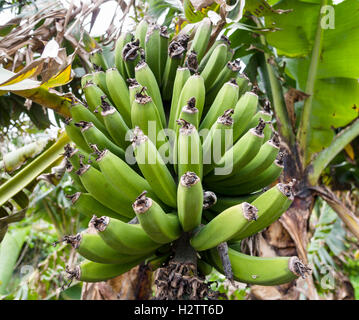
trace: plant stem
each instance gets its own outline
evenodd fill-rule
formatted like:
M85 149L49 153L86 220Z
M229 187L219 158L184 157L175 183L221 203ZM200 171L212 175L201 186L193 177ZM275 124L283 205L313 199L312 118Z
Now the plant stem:
M305 91L305 93L309 95L304 104L298 133L297 138L299 144L300 150L301 162L304 167L308 161L308 145L310 134L311 129L310 124L310 118L312 111L312 105L318 66L319 63L322 46L323 35L324 31L321 27L321 14L319 13L318 17L318 21L314 44L309 68L307 81ZM320 8L327 4L327 0L321 0L321 4Z
M316 185L320 176L322 172L338 153L342 151L346 145L359 135L359 118L353 122L353 123L336 135L329 147L323 150L317 154L316 158L312 161L311 165L307 168L308 172L308 182L312 185Z

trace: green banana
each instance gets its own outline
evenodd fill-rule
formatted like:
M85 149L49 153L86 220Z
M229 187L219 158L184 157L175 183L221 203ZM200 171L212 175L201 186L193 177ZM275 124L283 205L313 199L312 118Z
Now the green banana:
M99 282L108 280L118 276L130 270L134 267L146 259L142 257L134 261L126 263L120 264L104 264L86 260L82 262L79 266L77 266L72 270L67 268L66 272L70 274L70 279L74 278L79 281L90 282Z
M268 122L272 120L272 115L266 110L260 110L255 114L249 122L246 129L244 131L248 130L253 127L258 123L259 119L261 119L266 122ZM270 134L271 132L270 126L267 126L265 131L269 130ZM268 139L268 133L267 135L267 141Z
M159 58L159 68L160 66L159 75L160 77L159 82L159 86L162 86L167 59L168 54L169 36L166 26L161 26L160 29L160 45L159 49L160 53Z
M176 129L176 121L178 118L177 112L177 108L181 108L185 105L179 105L179 100L183 87L188 79L191 77L189 69L185 67L185 68L180 67L176 69L176 74L173 86L171 105L169 121L168 122L168 128L172 130Z
M206 65L201 73L201 75L204 79L205 87L207 91L209 90L217 78L222 69L225 65L227 62L227 53L228 47L224 44L219 44L214 50Z
M128 263L134 261L136 261L140 258L139 255L131 255L123 254L113 249L105 243L103 239L96 233L89 232L89 229L74 236L65 236L63 240L64 241L72 246L80 255L89 260L95 262L99 263L108 264Z
M177 70L180 66L182 62L185 52L185 48L177 41L171 41L168 48L168 54L165 67L163 74L162 85L162 96L163 100L168 101L170 100L174 89L174 85L177 73Z
M84 88L85 85L90 82L94 82L93 79L93 74L88 74L84 75L81 79L81 88Z
M208 110L204 110L205 116L200 126L200 130L205 128L210 129L217 120L224 112L225 110L230 109L234 109L235 106L238 99L238 91L239 89L236 83L231 81L225 83L219 92L216 98Z
M148 28L145 40L145 60L152 71L155 77L158 86L160 86L161 81L161 65L160 67L161 59L161 51L160 53L161 44L160 27L157 25L153 25Z
M75 125L75 121L74 121L70 118L66 118L65 121L65 130L67 134L70 138L77 146L79 148L85 152L87 153L91 153L91 150L84 138L81 132L81 129Z
M244 132L248 130L247 123L251 121L257 110L258 101L258 97L255 93L251 92L246 92L238 101L234 108L234 113L233 118L234 122L233 133L233 142L236 142L239 137L241 137ZM258 123L259 117L254 125L254 126Z
M215 247L221 243L231 239L236 234L245 228L251 221L256 221L258 209L254 206L246 202L241 203L241 204L231 207L220 213L213 219L196 233L193 236L190 241L192 247L197 251L203 251Z
M265 258L246 255L229 248L228 250L228 254L235 280L251 284L270 286L278 285L290 282L296 279L300 276L304 277L308 270L308 269L296 256L290 257L283 257ZM223 268L221 260L215 248L209 251L210 261L215 264L216 269L217 268L223 273Z
M80 192L86 192L86 190L82 184L81 181L78 176L75 172L76 171L75 169L69 160L65 158L66 167L66 171L69 175L71 178L76 190Z
M228 149L233 145L232 137L233 131L233 122L232 115L234 111L233 108L225 111L223 115L213 124L208 134L204 140L203 145L203 174L205 175L209 173L213 168L216 162L220 161L220 160Z
M81 121L76 123L75 124L75 125L81 128L81 132L85 139L88 144L88 145L95 144L101 149L108 149L112 152L118 156L123 159L125 159L125 154L124 150L115 144L110 140L98 129L94 126L92 122Z
M125 33L121 33L121 34L117 40L115 45L115 49L114 53L115 63L116 67L121 74L124 79L126 79L130 76L127 73L125 64L122 53L124 48L126 44L133 41L133 35L129 32L123 32Z
M278 159L272 163L269 167L253 179L249 181L244 182L235 186L227 187L219 184L221 183L217 181L217 185L211 185L214 190L218 189L221 193L229 195L233 195L237 196L251 193L267 186L274 182L277 178L278 179L284 167L283 168L282 160Z
M137 81L137 80L133 78L126 79L129 84L129 91L130 109L135 99L136 95L136 94L140 93L143 88ZM131 126L132 128L132 123Z
M255 157L245 166L237 173L230 178L226 183L226 186L234 186L245 182L251 179L262 172L270 166L276 158L279 152L279 143L278 136L274 135L272 140L268 140L267 142L262 145L259 151Z
M200 63L207 49L208 44L211 34L212 28L212 24L211 20L207 17L205 17L200 23L199 27L197 29L190 48L189 51L195 51L197 54L197 58L199 63Z
M120 214L103 205L92 196L88 193L76 192L75 194L68 196L72 203L72 207L79 211L80 213L86 215L89 219L94 215L105 215L112 218L127 222L130 220L128 217L121 216Z
M75 170L78 170L80 167L80 161L81 161L87 164L91 164L97 169L99 168L97 164L97 163L91 161L91 154L86 153L82 152L78 149L75 149L70 146L70 144L68 144L64 146L64 155L65 157Z
M117 188L111 184L109 182L100 171L89 165L85 165L80 161L80 167L77 171L77 175L78 174L82 183L88 192L98 201L105 206L118 213L122 216L132 218L134 215L131 209L131 199L129 199Z
M225 210L233 206L238 205L244 202L246 202L250 203L253 201L263 193L263 191L260 191L255 193L239 197L230 197L218 196L217 199L216 203L210 208L210 210L216 213L220 213Z
M139 47L139 41L137 38L137 40L130 42L126 43L123 49L122 53L122 57L126 71L127 77L130 78L134 78L135 76L135 70L134 72L135 67L140 61L144 59L144 56L143 49Z
M121 75L116 68L111 68L106 71L106 83L108 90L109 96L113 102L116 109L120 112L121 116L125 122L128 127L131 127L131 108L129 92L126 83L124 79Z
M223 35L219 38L221 39L216 40L213 44L208 50L202 59L200 63L198 68L198 72L202 72L205 67L206 67L207 63L212 55L217 46L221 45L222 44L226 45L227 48L229 48L231 43L230 42L228 38L224 35ZM227 81L226 79L225 83Z
M201 181L199 177L193 172L187 172L181 176L180 181L178 185L177 198L178 218L184 231L188 232L194 229L200 225L202 216L203 198L203 191Z
M90 222L89 226L95 228L104 242L119 253L129 255L142 255L150 253L157 249L161 244L154 242L142 228L140 224L130 224L105 216L98 218L94 215Z
M251 204L258 208L258 218L256 222L250 224L243 230L238 233L232 238L236 240L241 240L261 231L277 220L289 207L293 201L294 197L292 187L292 183L286 184L278 183L278 184L262 194L254 200Z
M93 66L96 71L100 71L101 70L105 71L108 69L108 65L106 60L103 54L103 52L101 48L97 48L99 49L96 49L91 52L90 51L90 55L89 59Z
M130 167L127 163L108 150L104 150L100 152L95 146L92 146L97 156L96 161L100 169L103 174L109 181L113 186L121 190L125 197L134 201L139 194L144 190L147 190L150 197L159 202L158 198L153 192L151 187L147 181Z
M104 120L105 126L112 139L121 149L125 150L130 144L129 138L126 141L126 137L130 129L129 129L121 115L113 106L109 105L103 97L101 107L103 110L101 114Z
M159 113L162 125L164 128L166 125L166 119L162 101L161 93L154 74L147 63L145 61L141 61L135 68L135 76L138 83L145 87L148 94L152 99Z
M196 101L195 97L192 97L192 98L188 100L186 105L182 108L180 115L180 119L182 119L189 123L191 123L197 129L199 125L198 110L195 106L196 106Z
M136 200L133 204L133 208L140 223L143 229L153 241L163 244L171 242L179 238L182 233L180 223L178 219L177 215L171 214L166 214L161 207L155 201L150 198L146 197L146 191L144 191Z
M108 89L106 82L106 76L107 70L106 73L103 71L97 71L93 73L93 78L92 82L98 86L105 94L106 96L110 97Z
M177 121L181 127L179 130L177 145L177 164L178 176L182 177L188 171L196 173L201 180L203 176L202 146L199 135L197 129L191 124L182 119Z
M134 135L132 143L138 165L144 177L148 182L159 199L164 203L171 207L176 208L177 204L177 186L171 174L155 146L147 136L145 136L140 128L136 127L134 131Z
M133 127L139 126L145 135L147 135L156 146L157 149L159 150L161 146L167 142L164 132L162 123L160 115L156 106L152 98L144 92L147 87L143 87L143 90L136 94L135 99L132 106L131 113L131 120Z
M139 43L140 47L145 48L145 41L146 35L149 25L149 23L144 19L142 19L137 25L135 31L134 39L139 39Z
M260 149L264 138L263 131L265 124L261 119L256 127L251 129L228 150L224 155L211 173L206 178L206 182L211 182L211 183L225 179L229 179L229 177L235 174L255 157ZM221 174L216 173L225 173L225 175Z

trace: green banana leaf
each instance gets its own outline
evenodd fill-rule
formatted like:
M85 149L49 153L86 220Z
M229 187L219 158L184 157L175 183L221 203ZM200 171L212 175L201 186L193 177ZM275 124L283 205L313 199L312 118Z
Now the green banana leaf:
M11 232L8 232L0 246L0 295L6 294L6 289L12 276L13 270L23 245L30 230L30 227L23 228L15 229Z
M274 25L281 30L266 34L266 39L269 44L277 49L278 54L286 57L287 68L286 72L297 81L297 89L305 92L306 90L309 69L313 48L316 43L316 37L318 21L320 21L322 28L321 46L316 72L312 103L312 108L309 120L309 134L307 148L307 161L309 161L312 155L329 146L334 136L333 128L337 128L345 126L358 116L359 96L359 64L357 58L357 54L359 50L359 20L355 14L359 9L359 0L345 1L331 7L321 13L322 3L332 4L331 0L326 1L314 0L282 0L273 8L294 9L288 14L267 16L265 20L267 27Z

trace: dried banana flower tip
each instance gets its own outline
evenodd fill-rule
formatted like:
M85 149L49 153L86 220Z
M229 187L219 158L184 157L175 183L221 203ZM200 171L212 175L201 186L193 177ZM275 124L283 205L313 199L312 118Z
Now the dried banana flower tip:
M147 191L143 191L136 199L132 206L136 214L141 214L146 212L152 205L152 199L146 197Z

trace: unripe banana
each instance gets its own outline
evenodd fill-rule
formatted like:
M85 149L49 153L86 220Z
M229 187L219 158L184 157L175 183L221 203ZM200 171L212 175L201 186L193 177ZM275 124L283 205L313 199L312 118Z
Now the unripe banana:
M260 118L261 119L266 122L268 122L272 120L272 116L270 112L271 111L267 109L265 110L261 110L256 113L251 119L248 124L246 130L245 128L244 132L250 128L254 127L258 122ZM268 129L271 135L271 131L270 126L267 126L265 131L267 131L268 133ZM268 138L268 134L267 132L267 136Z
M76 172L80 177L81 182L89 193L98 201L105 206L109 208L123 216L131 218L134 216L133 212L131 209L131 199L128 199L121 191L121 190L113 186L104 176L101 172L94 168L89 165L84 165L80 162L80 169Z
M215 79L215 80L211 86L207 90L208 94L206 96L206 105L211 105L215 99L219 91L225 83L236 77L241 68L240 61L239 59L235 59L237 60L227 62Z
M203 120L200 125L200 130L205 128L210 129L217 120L226 110L230 109L234 109L235 106L238 99L238 91L239 89L236 83L231 81L224 84L213 103L208 110L204 111L205 116Z
M164 109L163 107L161 93L154 74L146 62L142 61L136 66L135 71L136 80L144 87L145 87L148 94L152 99L159 113L162 125L164 128L166 125L166 121ZM135 126L135 124L132 125Z
M126 70L127 76L129 78L134 78L135 76L135 70L134 72L135 67L140 61L144 59L144 55L143 50L139 45L139 41L137 38L137 40L130 42L126 43L124 47L122 52L122 56Z
M106 76L107 70L106 73L103 71L97 71L93 73L93 81L91 81L95 84L104 92L106 96L110 97L109 94L108 88L106 82Z
M209 133L204 140L203 145L203 174L205 175L209 173L213 168L216 162L218 162L229 148L231 148L233 144L232 138L233 118L232 120L233 108L225 111L223 115L217 119L217 120L212 126Z
M142 20L136 26L134 38L139 40L140 47L145 48L145 40L147 31L149 26L148 22L144 19L140 19Z
M213 270L213 266L207 263L203 260L202 259L198 259L197 261L197 265L198 269L203 276L206 276L211 274Z
M256 127L251 129L228 150L224 155L216 166L214 172L211 172L209 176L206 178L206 182L211 182L219 181L224 179L228 179L235 174L255 157L260 149L264 138L263 131L265 124L261 119ZM224 175L217 174L220 169Z
M144 92L146 88L144 86L142 91L136 94L135 99L132 106L131 113L131 120L133 127L138 126L142 130L144 134L148 136L155 145L158 151L163 144L167 143L160 115L156 106L154 102L151 97Z
M203 191L201 181L199 177L193 172L187 172L181 176L180 181L178 185L177 198L178 218L184 231L188 232L194 229L200 225L202 216L203 198Z
M176 120L178 119L177 112L177 108L181 108L185 105L179 106L179 100L183 87L190 76L190 72L188 68L184 68L180 67L176 69L176 74L173 86L172 96L170 114L168 125L168 129L174 130L176 127Z
M76 193L68 197L72 203L72 207L82 214L90 218L94 215L105 215L112 218L127 222L131 219L130 218L122 216L118 213L103 205L92 196L88 193L76 192Z
M148 28L145 40L145 59L148 65L152 71L157 81L157 85L159 86L161 82L160 80L161 78L160 55L161 42L160 31L160 27L157 25L153 25Z
M193 248L198 251L203 251L215 247L221 243L231 239L236 234L242 230L248 225L250 221L255 221L257 218L257 213L258 209L254 206L246 202L229 208L219 214L201 229L191 238L190 242Z
M83 105L79 103L76 103L71 106L70 112L73 120L76 123L81 121L92 122L96 127L98 129L104 134L108 137L110 137L103 123L96 117L94 113L93 113L87 108Z
M77 250L78 253L86 259L94 262L108 264L115 264L122 263L120 264L136 261L140 258L139 255L129 255L120 253L112 248L106 244L102 238L96 233L89 232L85 231L78 234L74 236L65 236L63 240Z
M70 146L70 144L68 144L64 146L64 155L67 160L68 160L75 170L78 170L80 167L80 160L84 163L93 165L94 167L98 169L99 168L97 164L91 160L91 154L86 153L79 150L80 149L75 149Z
M129 32L124 32L123 34L122 32L116 42L114 54L116 67L119 71L124 79L126 79L130 76L127 73L125 63L123 59L122 53L124 48L126 44L132 41L133 41L133 35Z
M187 103L182 109L180 115L180 119L182 119L196 127L196 129L198 128L199 124L198 113L198 109L194 106L196 106L196 101L195 97L190 98ZM178 130L177 131L180 129L177 127Z
M214 50L205 67L201 73L201 75L204 79L205 87L207 92L210 89L217 78L222 69L225 65L227 62L227 53L228 47L224 44L219 44Z
M70 162L66 158L66 162L65 168L66 166L66 171L69 175L71 178L76 191L81 192L86 192L86 190L82 184L81 181L78 176L75 172L76 171L75 169Z
M157 202L158 197L154 193L148 182L141 176L136 172L124 161L106 149L101 152L99 150L95 150L95 146L92 146L94 149L97 156L96 163L98 164L101 171L114 187L116 187L121 190L126 197L132 201L134 201L137 197L143 190L147 190L150 197L155 199ZM103 215L108 215L104 213Z
M278 154L279 150L279 143L278 136L274 135L272 140L268 140L267 142L263 144L256 156L245 166L237 173L230 178L226 183L226 186L234 186L245 182L251 179L262 172L270 166L276 158Z
M121 149L125 150L130 145L130 141L125 139L127 134L130 129L129 129L121 115L115 108L110 105L103 99L101 107L103 111L101 112L107 131L110 135L112 139Z
M123 159L125 159L125 154L124 150L115 144L110 140L98 129L94 126L92 122L81 121L75 124L75 125L79 127L81 127L81 132L82 134L89 146L92 144L96 144L101 150L106 149L110 150L112 152L118 156Z
M253 85L248 77L245 73L240 73L242 74L238 74L236 78L236 81L240 89L239 91L241 96L242 95L244 94L244 93L252 90Z
M171 174L155 146L148 137L143 134L143 132L137 126L134 131L133 146L137 163L144 177L148 182L157 196L164 203L174 208L177 206L177 186Z
M150 198L146 198L146 191L144 191L136 200L133 204L133 208L140 223L143 229L153 241L163 244L171 242L179 238L181 234L181 227L177 216L173 214L166 214L161 207L154 201Z
M200 23L199 27L197 29L190 48L189 51L195 51L197 54L197 59L200 64L201 60L205 53L207 49L212 30L212 24L211 20L207 17L205 17Z
M269 286L279 285L290 282L296 279L300 276L304 277L309 269L296 256L290 257L283 257L265 258L246 255L229 248L228 253L234 277L235 280L246 283ZM209 251L210 259L221 272L223 272L223 268L221 260L216 249L214 248Z
M99 282L108 280L118 276L130 270L134 267L146 259L142 256L135 261L121 264L104 264L86 260L72 270L67 269L66 272L70 274L70 278L74 278L79 281L90 282Z
M126 79L129 84L129 91L130 107L132 107L132 105L135 99L136 95L136 94L140 93L143 88L137 81L137 80L133 78ZM132 123L131 126L132 128Z
M185 83L181 91L175 111L176 113L174 120L175 121L179 119L180 113L184 105L186 105L189 100L193 97L196 99L196 107L198 110L198 118L201 119L204 105L205 97L205 89L204 82L203 78L199 75L196 74L189 77ZM172 124L172 129L176 128Z
M163 100L168 101L172 98L173 99L174 84L175 82L178 66L179 68L182 62L185 52L185 48L177 41L171 41L168 48L168 54L166 63L163 75L162 84L162 96Z
M90 55L89 59L93 66L96 71L102 70L105 71L108 69L108 65L106 60L103 54L103 52L101 48L100 48L93 50L90 54Z
M217 182L217 185L211 184L213 190L220 190L222 194L225 194L233 196L238 196L248 194L261 189L269 185L278 179L284 167L283 168L282 160L278 159L272 163L269 167L260 174L253 179L249 181L244 182L241 184L235 186L229 187L224 186L220 185L220 181Z
M217 46L224 44L229 50L230 45L230 41L229 40L226 36L223 35L219 38L221 39L216 40L213 44L208 50L202 59L200 63L198 68L198 72L202 72L205 67L206 67L207 63L212 55ZM229 80L229 79L225 81L225 82Z
M250 224L243 230L238 232L233 238L235 240L241 240L261 231L277 220L289 207L293 201L294 198L291 183L287 184L278 183L278 184L262 194L251 203L258 208L258 218L256 222Z
M233 206L238 205L244 202L246 202L251 203L263 193L263 191L260 191L255 193L238 197L230 197L218 196L217 199L216 203L210 208L210 210L216 213L220 213L225 210Z
M159 65L160 69L159 73L160 79L159 86L163 86L162 85L164 74L165 69L168 56L168 55L169 35L166 26L161 26L160 29L160 45L159 49L160 53L159 58Z
M161 244L154 242L142 228L140 224L130 224L105 216L98 218L94 215L90 222L89 226L95 228L104 242L119 253L129 255L142 255L151 253L156 249L161 246Z
M251 92L246 92L238 101L234 108L234 113L233 117L234 121L233 134L233 141L236 142L239 137L241 137L244 132L248 130L248 124L251 120L255 114L257 110L258 101L258 97L255 93ZM253 122L255 127L258 122L259 118L258 118L256 123Z
M75 120L74 122L71 118L67 118L66 120L65 118L65 130L67 134L70 138L77 146L79 148L84 151L91 154L91 150L81 133L81 129L75 125Z
M198 175L201 180L203 176L202 146L198 132L195 127L191 124L182 119L177 121L181 127L179 130L177 145L177 164L178 176L182 177L187 171L193 172Z
M116 68L111 68L106 71L106 83L110 97L128 127L131 127L131 107L129 93L125 80L117 70Z
M94 82L93 79L93 74L88 74L84 75L81 79L81 88L84 88L85 85L90 82Z

